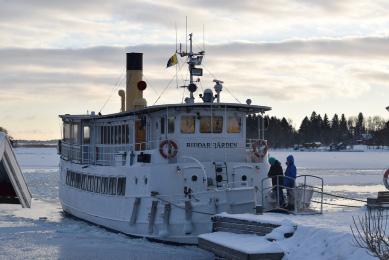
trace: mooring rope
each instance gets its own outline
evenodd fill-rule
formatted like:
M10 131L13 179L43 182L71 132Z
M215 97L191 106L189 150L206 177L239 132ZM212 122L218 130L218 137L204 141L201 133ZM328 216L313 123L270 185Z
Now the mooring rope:
M314 191L314 192L329 196L340 198L343 198L344 199L356 201L366 203L366 200L359 199L347 197L339 195L328 193L324 192L324 191L322 192L318 191Z

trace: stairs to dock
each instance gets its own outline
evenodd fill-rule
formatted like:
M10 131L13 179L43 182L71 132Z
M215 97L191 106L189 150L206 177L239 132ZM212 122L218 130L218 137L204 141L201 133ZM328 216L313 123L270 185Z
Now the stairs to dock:
M245 259L278 260L283 258L284 254L283 250L277 245L275 237L280 237L280 233L278 236L272 236L273 233L279 233L276 229L281 227L281 224L271 223L264 221L246 219L239 217L235 217L231 214L228 214L228 216L216 215L212 217L213 225L213 232L211 233L199 235L198 244L200 248L207 250L213 253L218 257L224 259L232 259L241 260ZM294 226L291 228L281 228L281 237L284 239L292 236L296 227Z

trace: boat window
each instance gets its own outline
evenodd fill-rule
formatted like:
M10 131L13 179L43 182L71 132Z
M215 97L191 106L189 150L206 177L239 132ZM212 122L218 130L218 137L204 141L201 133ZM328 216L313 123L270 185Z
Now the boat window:
M160 130L161 134L164 134L165 132L165 117L161 117L160 122Z
M82 173L81 182L81 189L86 190L87 180L87 175L83 174Z
M88 126L84 126L83 129L83 144L90 144L90 127Z
M195 133L195 116L182 116L181 119L181 133Z
M119 177L118 180L117 195L119 195L124 196L125 194L126 182L126 178L124 177Z
M168 117L168 133L174 133L175 129L175 117Z
M65 142L69 142L71 137L71 132L70 127L72 126L68 123L64 123L63 126L63 139Z
M112 177L109 180L110 191L109 194L114 195L116 195L116 185L117 181L116 178Z
M74 143L78 144L79 142L79 125L77 124L73 124L73 131L72 135L73 143Z
M240 133L241 131L241 117L235 116L231 116L229 117L228 118L228 123L227 132L230 133Z
M95 177L96 182L95 186L95 190L93 190L97 193L100 193L101 191L101 177Z
M110 178L106 177L103 177L102 180L102 193L107 194L108 192L108 179Z
M223 128L223 117L221 116L212 116L214 117L208 116L202 116L200 120L200 133L221 133Z

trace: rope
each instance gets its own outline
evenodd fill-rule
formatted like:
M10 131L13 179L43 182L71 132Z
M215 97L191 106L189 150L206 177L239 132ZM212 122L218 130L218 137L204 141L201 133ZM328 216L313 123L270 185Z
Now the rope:
M168 203L178 208L186 210L185 209L185 207L183 207L169 201L156 196L157 199L162 201L166 203ZM204 212L192 210L192 212L205 215L215 215L215 213Z
M154 105L155 105L167 89L176 77L176 74L175 74L168 83L161 93L153 104ZM183 67L184 66L181 66L178 71L179 73Z
M225 89L237 102L241 104L240 100L230 92L228 88L225 86L223 86L223 89ZM204 64L202 65L207 72L215 79L217 78L213 73L209 71L205 65Z
M322 204L323 204L335 206L346 207L348 207L359 208L363 206L356 206L341 204L335 204L326 202L322 202L313 200L310 201L315 203Z
M124 76L124 72L123 70L116 82L113 88L111 93L107 99L106 100L102 107L101 107L99 111L101 114L101 112L107 104L117 89L121 84L123 79L124 79L123 74Z
M364 200L352 198L339 195L332 194L324 192L314 191L314 192L318 193L322 193L322 194L334 197L341 198L349 200L351 200L365 203L367 202Z

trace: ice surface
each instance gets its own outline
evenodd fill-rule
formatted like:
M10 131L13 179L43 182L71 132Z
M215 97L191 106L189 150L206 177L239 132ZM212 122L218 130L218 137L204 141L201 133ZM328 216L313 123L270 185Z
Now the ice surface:
M58 157L54 148L16 148L16 154L30 190L34 197L31 209L23 209L18 205L0 205L0 259L36 259L40 258L59 259L214 259L213 255L203 250L189 246L174 246L151 242L141 239L132 239L126 236L110 232L84 222L64 217L58 199ZM298 226L293 237L275 242L286 254L284 259L373 259L363 250L354 246L350 229L353 216L363 215L365 208L348 208L325 206L325 214L312 216L299 216L272 214L266 216L277 222L291 221ZM382 177L383 169L389 166L389 152L365 152L359 153L274 151L270 153L283 163L287 155L291 153L295 156L299 174L312 174L322 176L325 181L324 190L351 197L364 198L370 196L375 196L377 191L386 190L382 184ZM330 198L324 199L336 203L355 205L364 205L362 203Z

